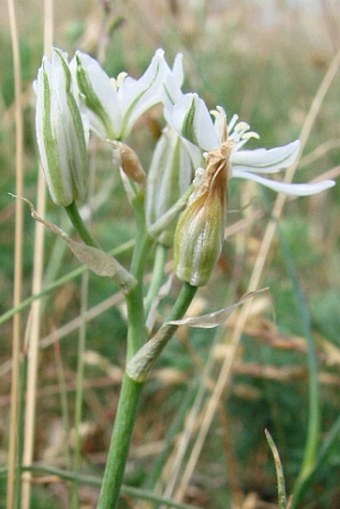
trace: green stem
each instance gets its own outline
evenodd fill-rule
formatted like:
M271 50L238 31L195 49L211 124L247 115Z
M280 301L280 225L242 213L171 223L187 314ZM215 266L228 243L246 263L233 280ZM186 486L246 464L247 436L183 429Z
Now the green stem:
M109 451L98 505L98 509L114 509L117 504L128 454L131 439L136 418L138 406L143 385L133 380L125 373L123 380L110 447ZM127 360L134 355L147 339L147 332L145 324L145 317L143 299L143 280L145 264L150 246L150 241L147 236L145 225L144 208L144 197L141 195L135 198L134 204L137 232L131 267L131 272L138 282L126 295L128 318Z
M173 307L166 321L159 330L156 335L162 335L167 344L177 329L179 325L169 324L168 322L174 321L182 319L184 315L192 301L196 293L198 288L195 286L193 286L186 282L184 282L182 286L181 290Z
M77 206L75 202L73 202L68 206L64 208L69 217L74 227L84 242L88 245L93 247L100 248L100 246L86 226L80 214Z
M307 341L307 357L309 377L309 404L307 434L302 465L297 479L294 486L291 509L297 509L300 505L307 479L309 479L316 465L319 444L320 426L320 402L318 378L318 370L317 355L312 333L312 328L310 315L307 303L299 282L289 248L282 232L278 226L278 231L282 248L285 258L287 269L292 282L302 323L303 331Z
M106 465L103 482L97 509L116 509L124 472L131 438L137 413L138 405L142 389L144 384L134 380L126 373L123 378L123 382L117 410L115 423ZM182 318L193 298L196 292L197 288L192 286L185 282L167 321L176 320ZM156 352L157 357L172 336L178 326L166 324L160 328L160 330L163 340L162 348ZM133 335L137 330L135 322L134 327L129 329L131 335L130 340L134 340ZM136 356L150 343L151 340L139 350ZM136 320L137 315L133 313L131 317L132 321ZM130 292L129 296L135 292L135 288ZM157 359L154 356L152 364Z
M116 416L107 462L97 509L114 509L117 503L123 478L125 466L137 413L138 405L143 385L134 381L126 375L124 375Z
M140 195L135 198L134 205L136 224L136 237L130 271L132 275L136 278L137 283L126 295L128 318L127 356L127 361L131 358L147 340L147 332L145 322L144 300L143 289L143 279L146 261L151 244L151 240L147 236L144 211L144 196Z
M168 323L170 322L178 320L182 318L196 294L197 288L185 282L182 287L180 293L168 318L166 321L157 332L137 353L131 360L127 367L127 373L135 380L139 382L145 382L147 379L154 363L166 345L172 337L177 329L179 325Z
M129 360L147 340L147 332L145 324L145 316L143 300L144 299L143 290L143 279L145 263L150 247L150 241L145 236L140 238L138 234L136 241L135 251L132 262L131 271L133 275L136 279L137 283L126 295L126 299L128 315L128 325L129 323L127 342L127 360Z
M309 486L316 474L329 459L332 452L336 455L337 449L335 443L340 435L340 415L333 425L331 429L325 439L323 444L320 449L318 456L317 461L314 468L309 475L304 478L300 483L294 495L293 503L297 507L299 502L303 497Z
M152 275L152 277L148 291L145 301L145 313L147 317L152 304L154 299L158 294L159 290L161 286L164 274L164 268L167 256L168 249L162 244L158 243L156 247L156 250Z

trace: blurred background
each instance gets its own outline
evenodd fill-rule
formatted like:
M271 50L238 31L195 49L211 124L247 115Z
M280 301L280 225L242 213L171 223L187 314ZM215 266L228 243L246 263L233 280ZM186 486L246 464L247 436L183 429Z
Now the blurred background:
M320 388L321 444L339 416L340 311L339 192L338 187L311 198L287 201L279 225L279 230L269 251L260 284L271 289L257 298L247 320L222 397L201 444L197 439L224 361L228 355L239 310L218 331L181 328L161 358L144 393L126 473L126 484L154 491L203 508L277 508L277 494L274 462L263 431L266 427L272 434L282 459L288 494L292 490L304 453L308 420L308 392L307 335L311 336L316 348ZM211 108L221 104L230 118L235 112L262 136L248 146L270 147L282 145L299 137L312 106L319 108L310 130L294 181L307 181L322 176L335 179L340 171L340 74L335 72L324 98L316 95L340 46L340 5L338 0L138 0L59 0L54 3L54 44L72 55L77 48L98 58L111 77L124 70L136 78L144 71L156 49L162 47L170 64L178 52L184 53L185 91L197 91ZM65 276L65 280L42 299L34 462L72 471L73 429L78 355L82 277L75 260L49 232L45 236L43 288ZM124 360L126 326L122 297L110 282L90 275L87 300L83 411L80 471L98 476L102 474L117 401ZM0 6L0 283L1 342L0 357L0 462L6 466L9 428L12 340L12 318L9 313L13 306L15 200L8 193L15 193L15 129L13 64L7 7L4 1ZM246 291L276 197L253 184L239 181L230 185L227 237L221 259L210 284L200 291L191 313L204 313L235 303ZM34 128L34 96L32 87L43 53L44 14L42 1L16 1L23 86L24 122L24 196L36 204L38 165ZM90 146L93 171L92 229L107 249L118 247L135 236L131 213L118 174L113 171L110 153L94 139ZM315 475L300 507L334 509L339 507L340 437ZM66 509L70 508L70 482L56 478L37 476L32 489L32 508ZM130 140L147 170L153 148L164 124L157 108L143 117ZM35 224L25 208L24 229L23 301L31 295ZM99 488L80 482L80 508L94 508ZM67 219L48 197L46 218L67 229ZM119 507L160 507L150 502L139 502L126 492ZM29 306L22 310L22 350L25 354L24 330L29 316ZM6 480L0 477L0 508L5 507ZM174 298L170 294L161 305L160 312L164 317ZM130 252L128 248L118 256L122 263L129 263ZM193 447L200 448L197 459L192 455Z

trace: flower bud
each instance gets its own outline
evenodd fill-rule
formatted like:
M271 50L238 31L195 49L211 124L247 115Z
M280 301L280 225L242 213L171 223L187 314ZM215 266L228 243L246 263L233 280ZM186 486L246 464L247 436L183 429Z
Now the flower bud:
M146 221L149 228L162 218L187 190L191 184L195 168L201 163L201 154L199 148L192 146L189 147L172 129L167 128L164 131L157 144L148 174L147 182L146 205ZM157 240L167 246L171 246L176 222L172 221L164 230Z
M67 206L77 199L84 199L86 194L88 175L88 164L85 133L81 114L72 91L71 75L65 55L60 50L54 49L50 60L45 57L39 70L35 88L37 97L36 116L36 132L38 148L41 162L51 196L54 202L58 205Z
M174 248L174 257L175 271L178 278L189 283L193 286L202 286L206 284L221 253L224 234L226 207L227 180L230 168L229 158L231 151L231 144L227 142L218 149L208 153L207 158L207 167L203 174L199 175L197 187L184 211L179 219L175 233Z

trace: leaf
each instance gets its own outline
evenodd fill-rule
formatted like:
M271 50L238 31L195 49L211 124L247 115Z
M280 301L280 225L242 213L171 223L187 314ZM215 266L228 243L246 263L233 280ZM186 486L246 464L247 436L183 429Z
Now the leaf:
M286 495L285 480L284 476L283 469L279 453L275 443L271 435L267 429L265 429L265 435L273 456L275 467L277 480L278 498L278 509L287 509L287 502Z
M66 243L76 258L90 270L100 277L113 277L117 283L127 291L135 286L136 282L135 278L114 258L110 255L94 247L75 241L68 236L62 229L46 220L39 215L34 208L33 204L27 199L23 197L18 197L29 205L33 219L41 223L58 236Z
M189 317L178 320L168 322L168 324L180 326L181 325L186 325L195 328L201 328L208 329L216 327L220 325L226 321L233 311L239 307L247 301L247 300L256 296L259 294L269 290L270 288L266 287L246 294L241 298L239 302L217 311L209 313L196 317Z

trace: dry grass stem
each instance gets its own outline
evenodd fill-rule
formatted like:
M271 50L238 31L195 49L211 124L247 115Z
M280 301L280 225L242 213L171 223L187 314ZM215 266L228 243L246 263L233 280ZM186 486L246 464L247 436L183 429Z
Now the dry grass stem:
M9 437L8 466L7 491L7 509L13 509L15 498L15 489L16 483L15 474L16 464L18 460L18 429L19 407L20 366L21 318L19 314L14 317L13 323L12 344L12 360L13 366L11 384L11 401L10 420L8 428L10 430ZM24 164L23 127L22 98L22 88L21 67L18 32L14 0L8 0L8 7L14 69L15 109L15 135L16 147L15 151L16 163L16 193L22 196L23 192ZM23 205L18 200L15 206L15 233L14 288L13 303L14 307L20 303L22 292L23 244Z
M26 388L25 422L24 435L23 464L28 466L32 464L35 432L36 398L39 358L38 354L39 350L41 310L41 301L37 300L32 303L28 351L27 381ZM45 227L40 223L36 221L35 227L33 272L32 283L32 295L40 293L42 289L42 285L44 262L44 243ZM44 46L45 54L48 55L51 49L53 42L53 0L44 0ZM46 203L46 190L45 179L42 170L40 168L37 185L37 213L43 217L45 213ZM29 509L31 496L31 474L27 471L23 476L21 509ZM18 194L18 196L23 196L23 194Z

